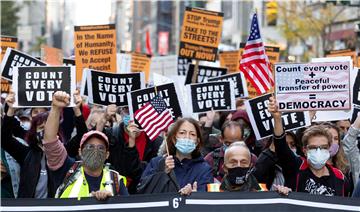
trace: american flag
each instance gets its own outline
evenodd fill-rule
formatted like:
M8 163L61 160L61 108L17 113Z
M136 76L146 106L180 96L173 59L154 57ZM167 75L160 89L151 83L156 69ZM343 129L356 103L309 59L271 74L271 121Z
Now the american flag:
M135 118L139 123L144 130L145 132L152 141L160 134L160 132L166 129L173 123L173 119L170 112L167 108L165 101L163 100L161 96L157 95L147 103L140 108L135 112Z
M265 49L260 34L259 26L256 12L253 16L251 26L249 37L246 43L240 64L240 70L244 73L245 77L249 80L259 94L265 93L267 91L273 86L274 86L274 82L271 69L271 66L267 56L265 53Z

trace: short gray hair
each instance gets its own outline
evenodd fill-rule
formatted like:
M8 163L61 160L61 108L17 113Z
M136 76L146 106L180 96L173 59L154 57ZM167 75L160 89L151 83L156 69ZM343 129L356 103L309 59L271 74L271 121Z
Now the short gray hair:
M230 145L228 146L230 147L226 148L224 156L224 161L225 159L225 157L227 153L228 152L232 149L236 147L242 147L246 149L248 151L250 160L251 160L251 153L248 147L244 141L236 141L234 142Z

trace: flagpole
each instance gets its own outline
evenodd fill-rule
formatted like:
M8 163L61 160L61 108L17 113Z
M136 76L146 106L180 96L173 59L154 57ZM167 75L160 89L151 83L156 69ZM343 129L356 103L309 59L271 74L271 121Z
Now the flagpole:
M199 60L196 60L194 71L192 79L192 83L196 83L197 82L198 70L199 64Z

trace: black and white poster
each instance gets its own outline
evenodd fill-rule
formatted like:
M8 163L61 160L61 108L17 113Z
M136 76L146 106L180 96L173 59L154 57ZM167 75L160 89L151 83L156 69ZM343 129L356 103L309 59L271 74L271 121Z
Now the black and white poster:
M148 102L157 95L156 94L156 93L162 97L171 113L173 118L175 119L183 116L183 113L182 108L183 102L179 94L180 94L179 90L175 85L174 83L168 83L170 84L165 84L158 86L156 86L156 92L154 87L149 88L133 91L129 93L128 92L128 97L130 116L133 117L133 114L142 106Z
M178 56L178 75L182 76L186 76L189 68L189 65L192 64L192 59L188 58L185 58Z
M235 98L244 98L248 97L248 92L246 82L246 80L243 74L244 73L239 72L237 73L229 74L218 77L209 78L208 80L209 82L218 81L229 81L233 82L234 88Z
M89 69L85 68L83 72L87 72L86 76L87 80L89 103L93 104L102 105L106 106L111 104L115 104L118 106L127 106L128 104L127 98L126 94L132 91L141 89L145 87L145 83L144 74L141 72L135 73L117 74Z
M193 113L201 113L213 110L216 111L227 111L236 110L235 103L234 87L232 82L226 81L219 81L213 82L202 83L187 85L189 100L192 104Z
M65 58L63 58L63 65L66 66L75 66L75 59Z
M13 77L14 67L21 66L46 66L47 64L38 59L14 49L8 48L5 54L1 63L0 69L2 77L10 81L12 81Z
M57 91L63 91L69 94L71 98L69 107L73 107L74 105L73 95L75 90L75 67L57 66L48 66L38 67L14 67L13 80L13 88L15 95L15 102L14 107L50 107L51 105L53 95Z
M257 140L272 136L273 134L274 119L268 110L269 99L272 94L268 94L261 96L245 101L246 109L253 129ZM286 112L282 113L282 118L283 124L285 131L293 130L299 128L310 126L310 119L309 114L306 110L305 112Z
M224 75L227 73L227 68L223 68L207 66L199 65L198 68L197 80L195 83L201 83L206 82L208 78L217 77ZM189 68L187 73L186 78L185 84L191 84L193 83L192 81L195 70L195 65L193 64L189 64Z

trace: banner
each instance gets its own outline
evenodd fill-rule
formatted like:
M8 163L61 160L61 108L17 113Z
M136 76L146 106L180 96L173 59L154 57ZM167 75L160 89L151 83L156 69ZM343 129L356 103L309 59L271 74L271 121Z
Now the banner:
M56 48L44 45L42 45L41 48L41 60L48 64L49 65L62 65L63 63L63 54L61 49Z
M233 51L228 51L220 52L219 55L220 66L222 67L226 67L227 68L229 73L238 72L239 72L240 60L241 55L240 54L240 50L235 50Z
M248 93L246 84L246 80L243 74L244 73L239 72L237 73L229 74L218 77L209 78L208 80L209 82L218 81L229 81L233 82L235 98L243 98L248 97Z
M1 48L0 63L2 59L5 54L5 53L7 49L8 48L17 49L17 43L18 39L16 37L1 35L1 39L0 46Z
M227 69L226 68L222 68L206 66L199 65L198 68L198 72L196 78L197 79L195 83L201 83L206 82L208 78L221 76L226 74L227 73ZM189 64L189 68L187 73L186 78L185 84L191 84L193 83L192 80L194 78L195 66L194 64Z
M189 64L192 64L192 59L186 58L185 58L178 56L178 75L181 76L186 76L189 68Z
M235 102L234 87L232 82L226 81L219 81L215 82L202 83L187 85L189 101L192 103L192 113L201 113L213 110L216 111L229 111L236 110Z
M132 118L135 111L136 111L142 106L148 102L158 94L163 98L174 119L179 118L177 117L182 117L183 113L182 110L182 106L183 104L178 91L174 83L171 83L162 85L156 87L156 92L154 87L138 90L130 92L127 97L128 98L130 115Z
M161 55L166 55L168 54L169 46L169 32L161 31L159 32L158 33L158 54Z
M346 110L351 108L350 87L350 62L328 62L326 63L315 63L293 64L275 64L275 73L276 87L275 85L276 96L280 111L293 111L316 110Z
M94 104L107 106L111 104L115 104L118 106L127 106L128 104L126 93L140 89L145 88L144 76L143 73L137 73L117 74L98 71L90 69L86 69L83 71L88 73L86 75L87 79L88 91L89 103Z
M150 75L150 69L151 59L151 55L143 54L134 52L134 53L131 54L131 72L144 72L146 82L148 82Z
M353 67L360 66L359 62L358 64L357 61L357 56L356 49L354 48L352 49L343 49L337 50L325 51L325 56L328 57L335 57L346 56L350 56L353 62Z
M69 107L73 107L74 105L73 95L75 90L75 67L59 66L47 66L43 67L14 67L13 84L13 88L15 95L15 102L14 107L51 107L52 100L53 94L57 91L64 91L69 94L71 98Z
M186 7L184 14L183 24L181 30L180 41L179 56L183 57L209 61L215 61L219 44L221 40L222 29L223 21L223 13L204 10L203 9Z
M6 79L10 81L12 81L13 77L13 71L14 67L19 66L46 66L46 63L43 62L37 59L19 51L12 49L8 48L5 54L1 63L0 69L2 74L1 76Z
M150 72L153 73L162 74L160 75L168 76L177 75L178 67L178 59L177 55L170 55L166 56L155 56L151 58Z
M131 55L130 53L120 52L122 53L117 53L117 73L130 73L131 71Z
M74 44L75 48L76 70L76 75L77 83L81 83L82 72L84 68L87 68L115 73L117 68L116 63L116 35L115 24L110 24L106 25L99 25L77 26L74 27Z
M256 212L267 211L282 211L301 212L305 211L310 212L314 211L319 212L329 212L360 211L360 201L355 198L333 197L323 196L297 192L291 192L287 197L274 192L215 192L211 193L203 192L194 192L188 196L182 196L176 193L149 194L141 195L119 196L111 197L104 201L99 201L94 198L81 198L81 200L74 198L55 199L55 198L42 199L28 198L21 198L17 199L11 198L2 198L1 211L27 212L42 211L87 211L96 212L105 211L109 212L118 211L143 211L150 210L158 212L178 211L183 212L216 211L225 211L229 212L248 211Z
M274 121L272 116L268 110L269 99L272 94L267 94L245 101L246 110L248 115L257 140L269 137L273 135L273 126ZM308 112L286 112L282 114L282 118L283 124L285 131L293 130L299 128L310 126L310 118Z

